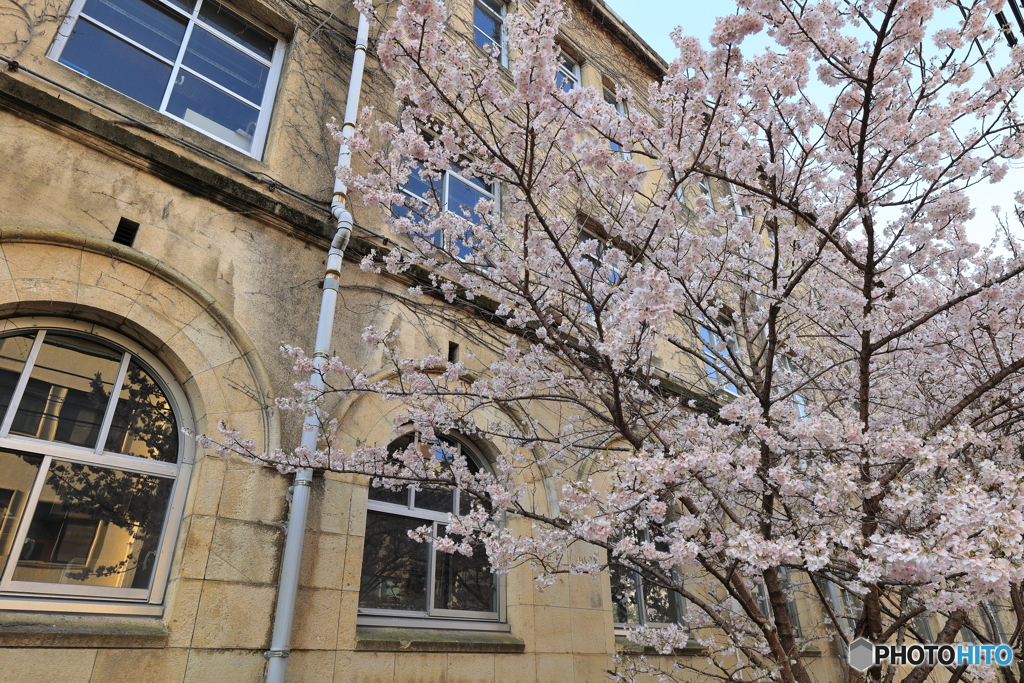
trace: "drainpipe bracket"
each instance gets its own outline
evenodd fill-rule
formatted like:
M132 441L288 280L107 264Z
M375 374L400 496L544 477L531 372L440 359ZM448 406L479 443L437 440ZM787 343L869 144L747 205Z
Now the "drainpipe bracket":
M269 650L263 653L264 658L268 660L275 657L283 658L287 658L290 654L290 650Z

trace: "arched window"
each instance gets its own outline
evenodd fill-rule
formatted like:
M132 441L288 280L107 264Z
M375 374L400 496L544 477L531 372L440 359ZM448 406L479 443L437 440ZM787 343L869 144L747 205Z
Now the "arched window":
M155 606L148 609L124 609L136 613L158 613L167 576L185 486L182 427L187 425L182 391L166 379L156 360L127 340L89 325L56 323L52 326L9 329L0 338L0 608L48 608L41 600L60 601L60 611L93 611L98 601Z
M436 551L431 543L421 543L409 538L408 532L428 525L436 536L444 536L450 513L470 511L470 500L458 490L410 485L399 489L371 488L369 494L360 594L360 624L393 623L396 618L426 621L432 626L440 625L439 620L499 621L500 617L498 580L491 570L482 547L475 547L472 557ZM464 444L454 439L446 438L433 444L421 444L417 447L443 463L463 455L471 471L479 471L482 461ZM412 435L395 440L388 448L393 453L418 443Z

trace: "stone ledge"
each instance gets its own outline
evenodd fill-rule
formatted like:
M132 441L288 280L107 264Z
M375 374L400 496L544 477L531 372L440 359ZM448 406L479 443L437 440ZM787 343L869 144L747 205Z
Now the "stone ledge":
M0 647L147 648L161 648L167 646L169 631L161 618L117 615L66 614L39 612L0 612Z
M425 629L395 629L368 627L358 627L356 635L356 651L394 652L453 652L476 653L521 653L525 651L525 642L506 633Z

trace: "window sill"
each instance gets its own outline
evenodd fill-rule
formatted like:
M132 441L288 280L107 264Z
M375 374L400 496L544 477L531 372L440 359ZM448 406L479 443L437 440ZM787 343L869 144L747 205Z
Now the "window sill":
M158 648L167 646L169 632L161 617L136 617L120 615L105 615L65 614L41 612L0 612L0 648L13 647L79 647L86 648L110 646L112 637L116 637L118 646L132 648Z
M506 633L426 629L394 629L379 627L358 627L356 635L356 651L393 652L452 652L475 653L520 653L525 651L525 642Z

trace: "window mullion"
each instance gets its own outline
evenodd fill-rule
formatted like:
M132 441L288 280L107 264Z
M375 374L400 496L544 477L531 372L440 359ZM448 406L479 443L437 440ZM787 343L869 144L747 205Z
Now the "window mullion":
M269 72L263 96L259 108L256 128L253 135L253 149L262 150L268 133L272 103L278 87L280 71L276 67L282 63L284 48L283 42L278 40L273 53L273 59L269 67Z
M11 581L14 570L21 555L24 542L43 488L48 471L53 458L46 455L42 460L36 478L24 507L19 526L7 558L7 565L0 580L0 589L7 590Z
M0 427L0 437L8 435L28 382L31 376L32 370L45 337L46 331L41 329L37 334L29 354L25 361L22 372L11 398L6 414Z
M240 101L245 104L261 111L261 105L245 98L192 68L181 64L180 69L188 73L205 82L211 86L223 92L229 96Z
M638 621L641 626L646 626L647 619L646 608L646 604L643 585L643 579L639 572L633 571L638 617Z
M426 586L427 590L426 603L426 610L428 615L434 615L434 604L436 565L436 559L437 553L431 540L426 543L428 555ZM434 521L431 528L434 536L437 535L439 523Z
M93 453L100 454L104 451L106 442L115 411L116 406L119 400L119 395L124 384L127 369L131 359L130 353L124 352L119 369L114 383L111 390L111 395L107 405L95 448Z
M160 104L159 111L165 112L179 72L195 23L194 15L189 20L181 44L173 66L168 85ZM198 12L200 2L198 3L194 12Z

